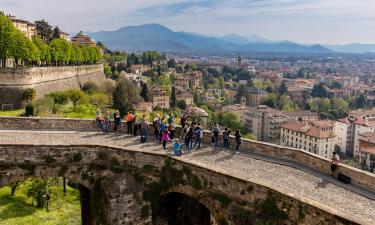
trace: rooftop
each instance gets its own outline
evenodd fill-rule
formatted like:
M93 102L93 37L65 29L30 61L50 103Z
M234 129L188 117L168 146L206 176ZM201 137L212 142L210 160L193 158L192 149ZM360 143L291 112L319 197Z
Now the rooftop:
M305 110L303 111L299 111L287 112L283 112L286 116L291 117L298 117L313 116L318 116L320 115L316 112L314 112L309 110Z
M282 128L305 134L305 135L321 139L326 138L330 138L335 136L333 132L333 126L334 122L330 120L322 120L306 122L301 122L293 120L294 121L289 121L281 125Z

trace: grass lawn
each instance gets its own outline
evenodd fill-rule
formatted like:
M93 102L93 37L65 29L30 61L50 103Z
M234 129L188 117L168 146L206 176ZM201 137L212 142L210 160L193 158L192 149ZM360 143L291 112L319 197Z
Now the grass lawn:
M18 109L14 110L0 110L0 116L20 116L24 113L24 109Z
M27 184L22 184L17 190L14 197L10 196L10 187L0 188L0 225L41 225L39 224L48 225L81 225L81 216L79 195L79 191L71 188L67 186L67 192L65 197L63 194L63 187L52 187L50 210L48 213L45 209L41 209L31 205L31 198L27 198L26 194L27 192Z

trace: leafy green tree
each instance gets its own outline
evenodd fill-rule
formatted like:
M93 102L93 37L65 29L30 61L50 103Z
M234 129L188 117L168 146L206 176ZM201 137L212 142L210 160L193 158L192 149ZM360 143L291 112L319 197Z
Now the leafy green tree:
M19 64L21 60L26 59L27 59L29 52L27 41L28 41L24 34L20 31L16 30L13 36L14 46L12 49L11 55L15 60L17 65Z
M279 87L278 90L279 95L281 96L285 94L288 94L288 89L285 83L286 82L282 82Z
M330 88L337 89L341 89L343 87L342 84L336 81L332 81L330 85Z
M325 98L327 97L327 93L323 83L318 83L320 84L315 84L313 87L311 95L313 97Z
M84 57L82 51L82 50L78 45L74 44L72 44L72 54L71 61L75 63L76 64L80 65L83 61L84 63Z
M36 47L38 48L40 60L43 63L41 64L46 64L50 63L51 59L51 56L49 47L45 42L45 41L41 39L38 35L34 35L32 38L32 40Z
M173 58L169 60L168 59L167 66L168 64L168 68L175 68L176 66L176 62L174 58Z
M177 107L182 110L185 110L187 107L186 101L183 99L179 100L177 103Z
M40 54L39 50L35 44L31 41L27 39L26 43L27 45L28 50L28 54L26 58L26 59L28 62L32 62L33 65L36 65L40 60Z
M270 94L268 94L267 98L261 103L265 105L272 108L276 108L278 101L277 95L272 93Z
M57 183L55 178L42 178L36 177L38 178L34 178L30 179L30 183L29 188L27 192L27 196L32 198L32 205L34 205L34 201L36 202L36 206L39 208L43 208L45 205L47 199L45 197L47 193L51 194L52 192L53 191L49 188L51 187L53 183Z
M175 88L173 85L171 93L171 108L175 108L177 103Z
M72 52L72 48L70 44L64 39L55 39L50 42L51 58L52 61L59 65L62 65L69 62L71 60Z
M99 85L97 85L93 82L91 81L86 82L84 85L83 85L81 89L86 93L91 94L95 93L99 89L98 86Z
M142 98L143 98L145 102L149 102L150 100L150 95L147 83L143 83L142 88L140 94Z
M69 97L73 104L74 109L76 109L76 107L79 102L79 101L83 100L83 99L85 96L84 92L80 90L79 90L71 89L73 90L69 90L67 93Z
M52 39L59 39L60 38L60 34L61 32L58 26L55 26L53 30Z
M47 21L43 20L38 20L40 21L35 21L37 33L41 38L47 42L51 41L52 39L53 32L52 27Z
M115 89L113 93L113 108L117 109L119 110L121 115L125 116L127 112L132 110L133 108L134 103L138 102L139 101L139 97L137 91L134 87L133 83L127 79L121 79L117 84Z
M50 93L49 96L51 96L53 98L54 104L63 105L67 104L70 98L71 97L67 94L69 93L61 92L52 92L54 93Z
M0 12L0 58L2 67L5 67L6 58L14 56L12 54L13 51L14 53L14 49L16 46L14 42L14 38L15 28L13 24L4 14Z
M36 97L36 93L35 89L31 88L29 88L25 89L22 93L22 99L24 100L28 103L29 103Z
M358 98L356 100L356 107L359 108L364 108L366 105L366 99L364 95L362 94L360 94Z

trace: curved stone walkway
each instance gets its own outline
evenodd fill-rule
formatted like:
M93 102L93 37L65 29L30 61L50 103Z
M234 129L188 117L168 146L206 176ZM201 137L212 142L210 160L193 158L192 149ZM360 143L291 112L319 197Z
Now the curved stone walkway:
M262 156L253 156L246 153L237 154L221 151L217 153L213 153L211 147L206 146L200 150L194 151L190 154L185 154L182 159L216 168L226 172L236 174L238 177L264 185L281 192L314 202L323 206L327 206L356 219L364 224L375 224L375 201L372 197L374 193L368 192L369 197L365 197L367 193L359 194L360 190L351 191L353 185L343 186L338 184L327 176L303 168L299 169L297 165L290 166L271 158L266 158L262 159ZM151 141L145 144L141 144L138 137L132 137L122 134L107 134L105 135L93 132L45 131L29 131L7 130L0 130L0 144L40 144L57 145L80 144L93 144L106 145L134 150L138 150L167 153L172 150L164 151L161 146L155 142Z

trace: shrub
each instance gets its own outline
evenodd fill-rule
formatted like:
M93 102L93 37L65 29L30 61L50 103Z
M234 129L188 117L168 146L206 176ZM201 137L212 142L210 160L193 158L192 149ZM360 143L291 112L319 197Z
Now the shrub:
M35 89L31 88L28 88L24 90L22 94L22 100L24 100L28 103L32 101L36 96L36 93Z
M67 93L61 92L53 92L48 95L52 97L55 104L63 105L67 104L69 100L69 95L68 97Z
M83 85L81 89L86 93L91 94L95 93L98 89L98 86L93 82L89 81L87 82Z
M25 116L34 116L34 106L31 104L27 104L25 108Z
M97 106L101 107L99 106L107 105L107 107L111 103L109 98L106 94L102 93L94 93L88 97L88 102L93 105Z

